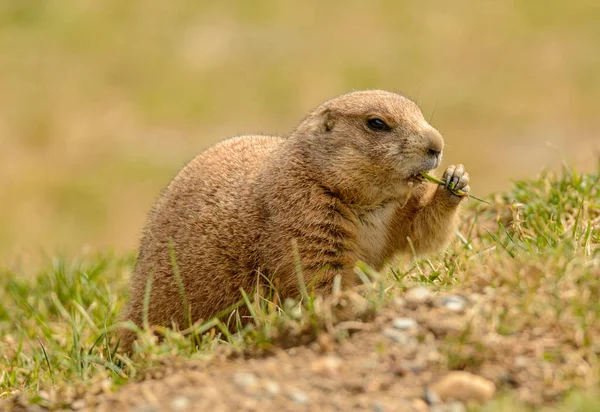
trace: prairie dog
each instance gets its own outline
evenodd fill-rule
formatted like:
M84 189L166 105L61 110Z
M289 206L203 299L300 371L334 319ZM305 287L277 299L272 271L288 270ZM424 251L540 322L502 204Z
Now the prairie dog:
M288 137L262 136L241 136L222 141L197 156L170 183L150 213L141 242L138 260L131 281L131 298L124 316L141 326L144 296L148 277L152 276L148 318L150 325L188 327L190 321L206 320L241 300L240 288L249 293L258 285L277 277L278 292L282 298L298 296L298 281L294 253L299 256L305 283L314 285L315 294L331 293L334 277L340 274L343 288L358 283L352 268L359 259L378 269L395 254L411 251L408 238L418 254L439 250L448 243L457 225L459 205L463 199L443 186L424 181L418 173L439 167L444 144L442 136L425 121L418 106L406 97L386 91L372 90L354 92L331 99L309 113ZM464 191L468 191L469 176L462 165L448 167L444 176L445 181ZM130 347L135 335L125 330L122 335L123 347ZM177 276L181 279L185 294L183 298Z

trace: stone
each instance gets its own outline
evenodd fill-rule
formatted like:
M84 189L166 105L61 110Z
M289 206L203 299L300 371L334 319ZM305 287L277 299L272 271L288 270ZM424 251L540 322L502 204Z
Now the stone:
M451 311L456 312L460 312L464 310L467 306L468 302L463 296L459 295L448 295L440 298L440 304L444 307Z
M334 356L323 356L312 362L311 367L312 371L317 374L327 377L331 378L337 376L339 373L340 368L342 364L342 360L338 357Z
M287 397L294 402L300 404L308 404L310 400L307 394L299 390L295 389L289 389L287 393Z
M395 297L393 300L393 304L398 308L400 309L405 307L407 302L406 301L404 298L400 297Z
M244 389L247 389L253 386L257 386L258 380L256 376L250 373L241 372L233 374L233 382L238 386Z
M437 337L441 337L445 336L450 337L455 337L459 336L464 332L468 325L464 319L460 317L454 317L450 318L445 318L434 320L428 321L428 327L431 332Z
M404 297L407 303L414 305L418 305L428 303L432 301L433 293L429 289L422 287L417 287L407 291Z
M84 399L78 399L71 403L70 407L74 410L78 410L82 409L86 407L86 403Z
M280 393L280 388L279 384L274 381L268 380L263 383L263 388L266 396L272 398L276 396Z
M392 324L395 329L402 330L406 330L415 329L419 326L416 320L412 318L402 317L398 317L400 318L395 318L392 323Z
M190 400L187 397L183 396L178 396L171 402L171 406L173 410L186 410L190 404Z
M474 401L482 404L492 399L496 391L496 387L493 382L482 377L465 371L454 371L447 374L429 386L427 393L430 398L437 398L444 403L452 400L466 403Z
M382 332L383 335L389 339L399 344L408 346L409 345L415 345L419 343L416 338L402 331L392 328L385 328Z

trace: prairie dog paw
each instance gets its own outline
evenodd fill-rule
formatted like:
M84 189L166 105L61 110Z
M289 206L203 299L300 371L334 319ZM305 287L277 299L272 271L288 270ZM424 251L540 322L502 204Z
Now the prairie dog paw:
M450 165L446 170L443 175L442 179L445 183L444 187L446 192L454 198L459 201L460 201L463 196L457 195L454 191L460 190L466 194L470 191L469 180L470 179L469 174L465 169L464 165L460 164L456 165Z

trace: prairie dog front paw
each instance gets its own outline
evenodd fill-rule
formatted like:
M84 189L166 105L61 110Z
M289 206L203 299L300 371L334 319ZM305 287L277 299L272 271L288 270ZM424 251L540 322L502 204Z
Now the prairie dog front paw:
M442 180L446 183L442 186L440 186L439 190L443 191L450 199L457 203L461 201L463 198L467 197L470 190L469 182L470 178L469 174L465 169L464 165L460 164L456 165L450 165L445 171ZM459 194L456 192L458 191L462 192Z

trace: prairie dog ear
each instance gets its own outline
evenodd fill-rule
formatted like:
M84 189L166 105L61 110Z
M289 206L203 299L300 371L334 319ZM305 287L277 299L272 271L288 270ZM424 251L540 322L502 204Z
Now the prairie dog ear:
M300 129L304 132L308 132L316 135L328 132L332 130L335 124L335 120L332 111L328 108L322 108L316 110L307 117L301 124L298 129Z
M331 131L336 123L331 110L326 108L323 114L323 127L325 132Z

